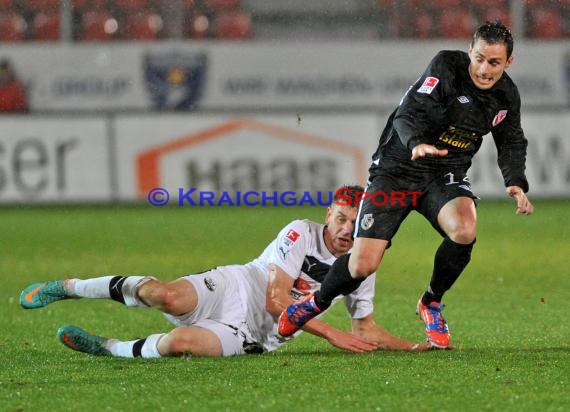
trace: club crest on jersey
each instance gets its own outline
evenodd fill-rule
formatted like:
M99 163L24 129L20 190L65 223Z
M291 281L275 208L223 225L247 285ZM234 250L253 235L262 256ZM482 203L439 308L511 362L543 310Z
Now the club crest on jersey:
M431 93L439 82L439 79L435 77L426 77L422 85L417 91L419 93L431 94Z
M371 228L374 222L374 218L373 218L372 214L365 214L362 219L361 222L361 227L363 230L367 230Z
M207 278L204 279L204 282L208 290L212 291L213 292L216 288L216 284L212 278L207 277Z
M492 126L495 127L505 119L507 115L508 110L500 110L494 118L492 122Z

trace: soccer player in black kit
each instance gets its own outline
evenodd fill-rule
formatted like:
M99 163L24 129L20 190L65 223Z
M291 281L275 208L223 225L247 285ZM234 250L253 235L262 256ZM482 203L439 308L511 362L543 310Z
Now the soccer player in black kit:
M387 248L402 222L413 209L424 215L444 239L436 252L431 281L417 303L417 312L424 323L427 339L434 348L448 348L450 338L449 328L441 312L443 295L455 282L469 262L476 237L476 211L474 198L466 172L471 165L471 160L481 145L483 136L491 132L498 151L498 164L504 179L507 194L517 201L517 214L531 214L534 208L525 194L528 190L525 168L527 142L520 123L520 97L516 86L505 71L513 62L513 38L509 30L499 21L485 23L477 29L466 53L462 51L441 51L436 55L420 78L413 84L388 120L372 159L366 191L370 196L361 203L355 229L355 242L351 253L336 260L317 293L287 307L279 317L279 333L287 337L303 326L307 321L326 308L337 295L350 293L368 276L376 271ZM374 202L373 193L388 193L420 191L418 198L408 196L401 202Z

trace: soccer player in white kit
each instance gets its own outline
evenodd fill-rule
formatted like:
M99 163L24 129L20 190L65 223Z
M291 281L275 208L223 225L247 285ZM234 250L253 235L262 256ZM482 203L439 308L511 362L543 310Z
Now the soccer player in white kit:
M83 280L71 279L42 282L30 285L21 293L20 304L27 309L39 308L59 300L74 298L110 298L131 307L155 308L163 312L168 320L176 326L171 332L153 334L144 339L125 341L94 335L76 326L70 325L62 326L58 331L58 339L69 348L94 355L147 358L184 355L203 356L229 356L273 351L303 331L286 338L278 334L277 327L278 315L292 302L303 298L319 289L320 283L336 258L348 252L353 244L352 235L358 204L353 194L352 205L338 205L336 196L326 213L325 225L307 220L295 220L284 227L258 258L244 265L221 266L203 273L190 275L168 283L164 283L150 276L105 276ZM336 347L353 352L365 352L378 349L397 350L427 350L431 347L426 343L416 344L393 336L377 325L373 318L373 304L375 275L369 277L354 291L343 298L352 322L352 332L342 331L318 319L311 320L302 329L323 338ZM363 193L363 188L358 186L346 186L346 193Z

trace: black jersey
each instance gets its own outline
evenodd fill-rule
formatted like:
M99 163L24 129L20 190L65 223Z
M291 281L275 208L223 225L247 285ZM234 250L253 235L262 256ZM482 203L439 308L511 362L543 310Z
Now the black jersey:
M525 171L527 141L522 130L520 119L520 95L512 79L505 73L490 90L479 90L473 83L468 73L469 59L467 53L460 51L441 51L433 59L424 73L410 88L396 109L390 116L383 132L370 169L371 178L383 171L390 170L410 176L424 179L436 173L451 171L466 172L471 165L471 159L480 148L483 136L491 132L498 151L498 163L506 186L517 185L527 192L528 186ZM411 149L421 143L425 143L450 151L445 157L425 157L411 162Z

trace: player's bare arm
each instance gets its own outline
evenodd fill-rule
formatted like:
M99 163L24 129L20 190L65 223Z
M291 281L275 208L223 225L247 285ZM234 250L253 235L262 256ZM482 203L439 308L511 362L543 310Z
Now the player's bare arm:
M509 186L506 190L508 195L516 200L517 204L516 214L524 214L529 215L533 213L534 207L524 192L523 189L517 186Z
M433 349L432 345L428 342L415 343L402 339L396 337L392 335L387 331L375 323L372 313L364 318L352 320L352 329L353 333L363 337L376 343L379 350L406 351L423 351Z
M449 153L447 149L439 149L432 145L422 143L415 146L412 150L412 155L411 160L414 161L423 157L430 156L445 156Z
M357 353L373 351L378 347L377 343L371 341L363 337L344 331L335 328L317 319L313 319L303 326L303 330L314 335L325 339L332 345L341 349ZM278 266L272 265L270 268L270 276L266 296L266 310L274 316L279 316L282 311L294 301L290 296L290 292L293 287L294 279Z

